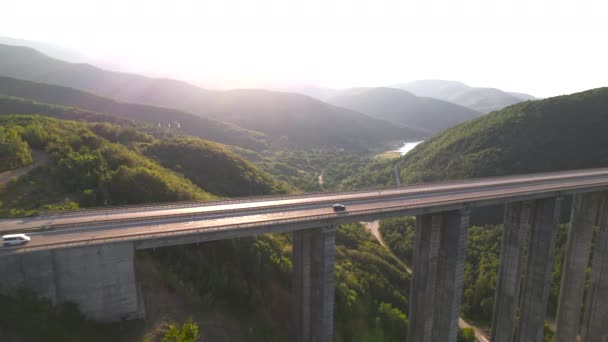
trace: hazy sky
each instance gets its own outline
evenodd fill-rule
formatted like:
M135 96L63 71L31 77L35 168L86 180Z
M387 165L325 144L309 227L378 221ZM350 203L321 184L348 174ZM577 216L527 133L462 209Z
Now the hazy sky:
M178 1L130 0L78 1L58 0L7 0L2 3L0 35L47 42L83 51L121 64L134 70L172 76L210 86L236 87L303 83L334 87L383 85L419 79L437 78L459 80L474 86L491 86L511 91L521 91L544 97L608 85L608 1L510 0L505 1L479 0L414 1L256 0Z

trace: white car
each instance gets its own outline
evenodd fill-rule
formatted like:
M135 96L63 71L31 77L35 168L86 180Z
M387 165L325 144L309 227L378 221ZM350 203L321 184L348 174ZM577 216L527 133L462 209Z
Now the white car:
M10 235L6 235L2 236L2 241L5 246L16 245L24 244L30 241L31 239L30 237L24 234L8 234Z

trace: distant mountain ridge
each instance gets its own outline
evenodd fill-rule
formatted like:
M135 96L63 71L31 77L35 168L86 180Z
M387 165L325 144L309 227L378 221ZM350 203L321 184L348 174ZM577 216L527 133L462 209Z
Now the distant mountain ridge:
M254 150L262 150L267 147L269 138L262 133L244 129L232 124L201 117L173 109L120 102L75 89L61 86L33 82L0 76L0 95L24 98L50 104L73 107L111 115L154 125L160 124L165 127L170 124L179 123L181 132L211 140L225 144L238 146Z
M406 91L395 88L379 87L377 88L354 88L343 91L328 100L329 103L365 113L371 116L400 124L405 126L423 130L432 134L483 114L468 108L445 101L424 97L419 97Z
M87 64L73 64L50 58L30 48L0 45L0 75L37 82L61 85L124 101L172 108L221 121L227 121L247 129L254 130L271 135L276 138L285 136L292 144L312 146L335 146L345 148L363 148L396 140L413 139L423 136L424 132L396 125L352 111L330 105L303 95L259 90L243 90L217 91L205 90L181 81L166 79L154 79L138 75L106 71Z
M436 80L420 80L412 82L393 86L410 92L418 96L430 97L450 102L464 106L483 113L487 113L495 110L499 110L510 105L529 100L536 100L534 96L528 94L512 92L507 92L494 88L471 87L461 82L456 81Z

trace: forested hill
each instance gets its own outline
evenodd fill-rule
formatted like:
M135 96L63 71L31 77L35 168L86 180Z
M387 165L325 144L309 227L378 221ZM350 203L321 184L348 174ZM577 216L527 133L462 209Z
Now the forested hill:
M269 138L261 133L241 128L233 124L223 122L172 109L152 106L120 102L72 88L48 84L33 82L0 76L0 95L25 98L56 105L75 107L147 123L155 126L160 125L164 127L171 125L174 129L186 134L196 136L226 144L238 146L254 150L261 150L267 147ZM11 113L10 109L5 102L5 112Z
M398 161L379 161L370 165L361 173L346 180L343 186L350 188L364 186L376 186L392 184L394 178L391 167L396 164L400 171L402 179L410 183L492 176L554 171L608 166L608 88L599 88L575 94L516 104L500 111L491 113L446 130L421 144Z
M15 216L31 214L41 210L64 209L92 206L192 200L207 200L222 196L244 196L286 193L295 190L284 183L273 179L266 173L217 144L195 138L156 138L149 134L131 127L124 127L107 123L92 123L69 121L37 116L22 115L0 116L0 171L25 166L33 162L32 150L44 151L50 160L46 165L7 184L0 192L0 216Z
M608 166L608 88L600 88L576 94L551 98L539 101L521 103L452 128L419 145L401 161L402 175L410 182L491 176L587 168Z
M409 127L423 130L431 134L481 115L480 113L468 108L448 102L426 97L419 97L400 89L379 87L381 88L356 88L343 91L327 101L333 104L361 112L371 116L390 121Z
M119 100L178 109L201 116L234 123L244 128L255 130L277 137L285 136L296 145L311 146L365 147L385 143L389 141L418 138L424 133L369 117L363 114L330 105L303 95L259 90L210 91L179 81L163 79L154 79L142 76L108 71L84 64L74 64L50 58L34 50L23 47L0 45L0 75L21 79L70 87Z

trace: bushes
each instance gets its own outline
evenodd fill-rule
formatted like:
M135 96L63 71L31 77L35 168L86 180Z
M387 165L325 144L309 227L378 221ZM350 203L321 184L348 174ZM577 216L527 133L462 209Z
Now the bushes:
M81 314L76 306L72 304L63 304L55 307L49 300L38 298L30 291L22 289L13 296L0 295L0 340L7 342L30 341L61 342L78 342L82 341L101 342L115 340L121 336L109 327L86 320Z
M0 172L17 168L31 164L33 161L30 148L27 143L23 140L19 131L14 128L10 128L0 127Z
M162 339L161 342L194 342L199 341L199 333L198 324L189 321L182 324L181 329L178 325L172 324L168 331Z
M87 124L41 117L20 115L0 117L0 137L9 142L6 146L18 145L30 159L28 143L39 148L44 148L50 156L50 163L34 173L36 177L21 176L16 182L10 183L0 195L0 215L5 217L16 214L31 214L42 209L70 208L74 202L82 206L96 206L112 204L127 204L187 200L204 200L214 198L182 177L167 170L143 156L120 145L111 143L93 133ZM131 139L148 139L147 135L140 135L129 130L109 125L100 125L106 133L118 131L118 136L127 136ZM14 159L5 158L7 165L15 165ZM15 157L20 154L12 153Z

